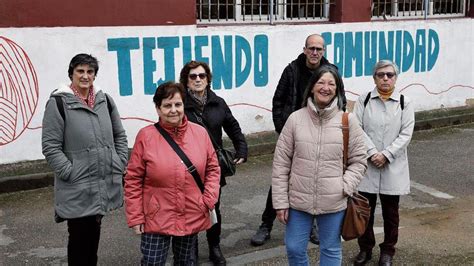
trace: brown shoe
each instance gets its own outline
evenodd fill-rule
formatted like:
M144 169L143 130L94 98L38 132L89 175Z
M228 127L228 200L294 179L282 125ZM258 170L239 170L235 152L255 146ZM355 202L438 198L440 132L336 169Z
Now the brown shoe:
M364 265L369 261L371 260L372 256L372 252L371 250L369 251L360 251L356 257L355 257L354 261L354 265L356 266L360 265Z
M378 263L379 266L391 266L392 264L393 257L388 254L384 253L381 253Z

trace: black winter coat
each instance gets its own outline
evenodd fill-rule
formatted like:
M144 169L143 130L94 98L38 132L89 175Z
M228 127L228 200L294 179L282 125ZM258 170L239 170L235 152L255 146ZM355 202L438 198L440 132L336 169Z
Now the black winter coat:
M295 111L300 109L302 107L302 103L297 100L302 98L307 85L300 84L301 88L298 88L298 83L302 71L308 71L305 65L306 59L305 55L302 53L285 68L278 83L272 102L272 115L276 133L280 133L290 114ZM323 56L320 61L320 65L330 64L328 60Z
M247 160L248 150L247 144L238 122L234 117L230 109L223 98L219 97L212 91L208 88L207 95L207 101L201 114L199 110L198 103L191 97L186 90L185 109L185 113L189 121L200 124L197 120L195 113L201 116L206 122L206 126L212 136L219 146L222 146L222 129L223 129L232 142L235 150L236 151L235 158L242 158L246 161ZM221 178L221 187L226 184L225 178Z

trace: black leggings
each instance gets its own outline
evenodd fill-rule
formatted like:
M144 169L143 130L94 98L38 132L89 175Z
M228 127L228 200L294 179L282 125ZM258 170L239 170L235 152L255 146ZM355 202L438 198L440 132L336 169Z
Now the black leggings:
M70 266L79 265L97 265L97 259L98 261L97 252L99 244L102 216L98 215L96 216L90 216L72 219L68 219L67 223L69 235L67 251L68 259L68 263Z

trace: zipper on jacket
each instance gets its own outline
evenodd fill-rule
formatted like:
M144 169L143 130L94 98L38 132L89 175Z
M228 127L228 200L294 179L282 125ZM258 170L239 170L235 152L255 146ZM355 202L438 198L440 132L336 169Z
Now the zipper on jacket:
M320 130L319 129L318 140L318 144L317 161L316 159L317 165L315 171L318 172L320 160L321 150L321 143L323 128L323 120L321 116L319 116ZM314 211L316 215L316 211L317 207L318 206L314 205ZM315 186L316 186L319 180L319 175L318 175ZM316 188L314 189L316 189L315 191L318 189ZM316 192L315 194L317 195Z

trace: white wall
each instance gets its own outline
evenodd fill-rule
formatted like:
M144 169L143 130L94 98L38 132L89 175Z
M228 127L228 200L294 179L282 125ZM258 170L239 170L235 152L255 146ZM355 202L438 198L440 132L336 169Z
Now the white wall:
M245 133L273 130L271 115L271 100L283 68L301 52L306 36L313 33L324 33L327 38L327 58L332 62L336 62L343 73L348 99L355 100L360 93L374 88L370 73L373 60L380 59L381 35L385 41L392 40L393 59L404 64L406 69L398 78L397 88L415 101L417 111L465 105L466 100L474 98L473 19L461 19L442 20L332 24L263 26L203 27L189 26L131 27L9 28L0 28L0 164L25 160L42 159L41 148L41 123L45 104L52 90L62 83L69 82L67 75L68 63L75 54L83 52L93 54L100 62L100 69L95 83L114 98L119 108L131 147L138 129L157 119L150 94L159 79L178 78L184 60L191 58L209 60L213 73L223 76L227 83L222 83L216 93L226 100ZM247 63L244 59L235 64L237 52L236 43L244 47L243 55L250 54L252 59ZM237 86L236 80L243 80L247 75L236 73L236 64L251 68L245 83ZM124 63L129 53L130 64ZM256 64L254 55L259 56ZM143 81L148 74L148 82ZM122 74L119 81L119 68ZM125 77L129 72L131 79ZM133 49L124 49L128 45Z

